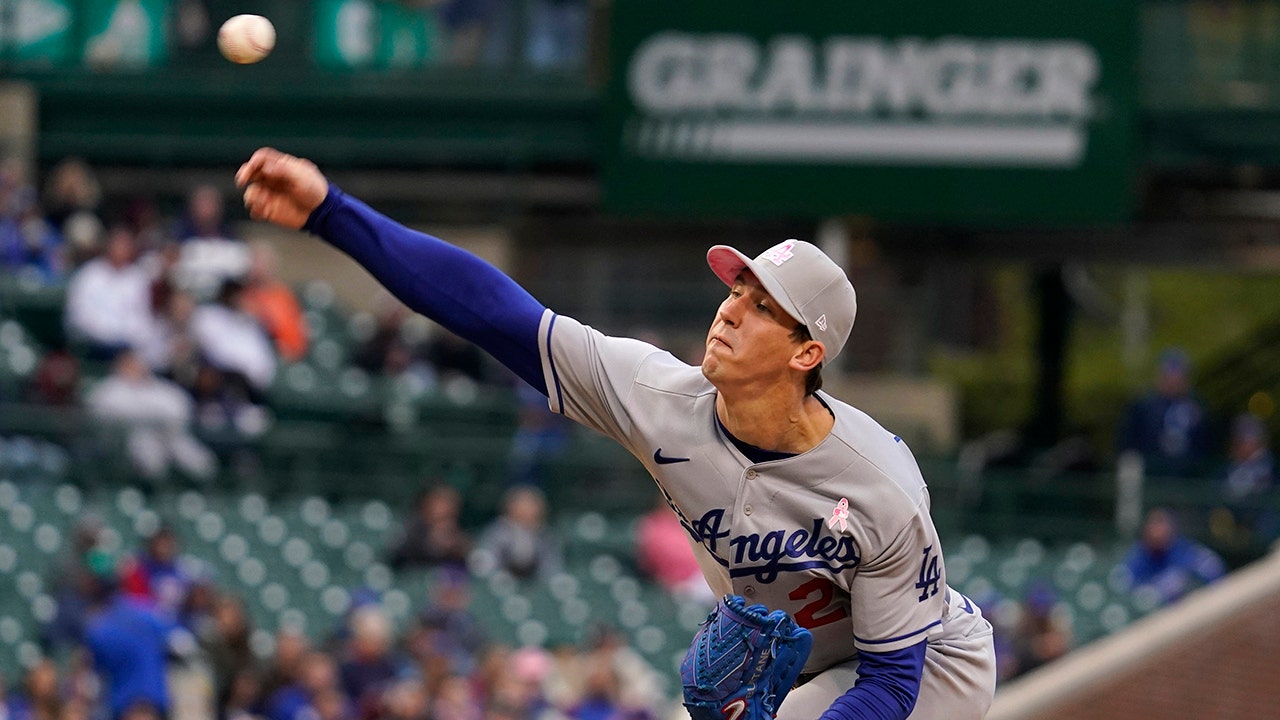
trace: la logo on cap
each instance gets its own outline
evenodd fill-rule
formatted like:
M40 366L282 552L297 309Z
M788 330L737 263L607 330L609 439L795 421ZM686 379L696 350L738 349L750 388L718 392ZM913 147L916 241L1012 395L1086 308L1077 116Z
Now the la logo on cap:
M763 252L760 257L773 263L777 266L781 266L786 261L794 256L792 250L796 241L794 240L787 240Z

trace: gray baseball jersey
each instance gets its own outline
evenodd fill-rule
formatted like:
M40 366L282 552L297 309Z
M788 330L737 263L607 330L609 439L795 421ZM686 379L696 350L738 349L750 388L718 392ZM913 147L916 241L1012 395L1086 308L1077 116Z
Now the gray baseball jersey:
M540 324L539 343L551 408L618 441L646 466L691 537L709 586L718 594L735 593L769 608L786 610L815 635L805 672L816 672L848 660L859 650L882 652L905 648L926 639L946 640L949 615L974 611L968 600L949 596L939 540L929 514L929 494L917 465L905 443L860 411L823 393L819 396L836 418L831 433L814 448L795 457L753 464L726 438L715 413L716 391L701 372L657 348L637 340L609 337L567 317L547 311Z

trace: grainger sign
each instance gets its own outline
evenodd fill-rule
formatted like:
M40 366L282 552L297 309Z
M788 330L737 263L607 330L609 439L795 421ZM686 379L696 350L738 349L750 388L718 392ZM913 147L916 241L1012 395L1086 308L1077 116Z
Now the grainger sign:
M1130 204L1135 35L1132 4L1092 0L1047 8L1002 0L884 8L817 0L791 4L760 2L731 6L699 0L619 0L615 5L605 173L607 206L625 212L669 214L800 215L859 213L926 222L1065 223L1122 220Z

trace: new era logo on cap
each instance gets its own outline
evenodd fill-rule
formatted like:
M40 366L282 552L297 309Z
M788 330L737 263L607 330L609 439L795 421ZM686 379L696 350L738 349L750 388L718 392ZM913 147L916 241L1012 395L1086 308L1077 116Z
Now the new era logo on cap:
M732 286L740 273L748 269L786 313L807 327L814 339L822 343L826 351L825 361L829 362L839 354L848 338L856 313L856 294L844 271L817 247L805 241L791 239L773 246L753 260L734 248L722 245L713 246L707 253L708 263L717 276L727 285Z

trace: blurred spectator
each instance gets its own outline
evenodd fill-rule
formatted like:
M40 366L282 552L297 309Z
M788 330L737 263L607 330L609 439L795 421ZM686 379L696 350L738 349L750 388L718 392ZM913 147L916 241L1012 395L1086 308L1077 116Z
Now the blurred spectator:
M210 185L197 185L188 195L185 212L179 221L174 234L179 242L207 239L224 240L233 240L237 239L230 226L225 220L224 211L224 200L222 194L217 187Z
M377 303L375 324L372 331L356 350L353 356L353 364L371 374L381 374L389 377L408 379L422 391L434 389L438 383L438 376L433 366L425 359L423 347L426 334L425 318L414 315L411 310L389 294L384 294Z
M1128 552L1123 561L1123 570L1126 583L1132 591L1153 590L1162 604L1172 603L1199 586L1211 583L1222 577L1226 570L1223 560L1211 550L1181 534L1171 513L1164 509L1153 509L1147 514L1140 538Z
M1233 420L1229 448L1229 463L1223 476L1223 506L1212 513L1210 525L1216 544L1220 547L1236 551L1248 551L1265 546L1280 536L1280 515L1273 500L1277 493L1274 457L1268 446L1268 435L1265 423L1254 415L1242 414Z
M99 718L104 714L96 710L96 706L105 699L102 695L102 685L98 673L94 668L92 655L82 643L76 646L66 662L62 685L64 693L63 717L81 720L89 720L92 714ZM94 567L100 569L104 567L98 560L102 553L91 553L87 562ZM77 714L83 712L83 717Z
M278 277L278 257L270 243L256 242L250 247L251 259L245 287L245 305L249 313L255 317L273 340L279 356L286 361L295 362L304 358L308 349L308 329L303 311L293 290Z
M193 334L191 321L197 307L194 297L182 290L164 294L165 298L156 308L157 312L150 341L142 348L142 353L152 370L189 390L195 387L196 379L203 362L196 339Z
M512 438L508 483L515 485L521 484L545 487L553 481L554 462L564 456L569 447L571 435L571 425L569 421L549 408L546 397L524 382L515 385L518 407L517 428Z
M144 254L159 251L164 245L173 243L168 231L167 223L160 210L155 198L147 196L136 196L128 201L123 212L124 220L134 232L139 247Z
M457 568L446 568L439 573L429 605L419 613L418 625L408 649L424 665L433 656L445 658L447 668L454 672L472 672L477 657L484 651L487 642L483 628L471 609L470 579L465 571Z
M262 681L253 666L243 666L234 671L226 696L220 702L221 720L259 720L262 716L260 710L262 699Z
M66 236L71 235L67 224L78 216L97 217L102 197L101 187L91 167L84 161L78 158L70 157L59 162L50 172L44 188L43 203L47 219Z
M46 658L38 662L26 672L21 692L9 694L0 705L0 714L5 715L5 720L60 720L61 710L63 704L59 684L58 668L52 660Z
M151 338L152 326L150 289L151 278L147 270L137 262L137 250L133 234L126 226L118 225L110 229L104 256L88 262L71 276L66 293L65 320L68 333L72 340L82 346L87 358L105 361L124 349L142 347Z
M659 495L652 508L639 519L636 530L636 547L637 559L640 569L674 596L684 598L715 603L716 598L704 579L690 543L690 537L673 511Z
M56 604L56 611L48 626L42 629L42 639L46 653L55 653L80 641L83 636L85 621L94 585L93 569L88 564L89 552L98 546L104 529L104 522L96 513L84 513L77 518L73 526L67 549L52 566L47 583Z
M384 690L376 716L381 720L431 720L429 712L430 706L430 699L425 685L419 677L408 677L396 680Z
M484 706L474 689L472 682L465 675L452 674L441 681L438 691L433 698L431 707L433 720L442 720L446 718L453 720L484 720L485 716Z
M547 695L553 705L568 710L571 718L615 717L622 718L651 718L659 716L666 702L662 689L662 678L654 668L626 643L625 637L614 628L602 625L593 628L581 651L560 653L545 682Z
M64 224L62 234L66 272L73 272L88 262L102 255L106 232L105 226L97 216L87 212L81 212L70 217Z
M1266 494L1275 484L1275 467L1274 458L1268 446L1267 428L1258 417L1248 414L1237 416L1232 426L1229 452L1230 462L1224 480L1225 497L1230 505Z
M276 364L274 348L262 327L250 312L245 298L244 285L237 280L227 280L222 284L216 303L203 305L196 308L191 318L191 331L201 354L207 362L220 371L228 383L242 390L248 400L261 403L261 394L269 387L275 376Z
M449 63L464 67L470 67L478 64L490 39L492 16L496 9L510 4L495 0L442 0L437 3L437 16L448 43L447 58Z
M174 236L181 245L180 261L175 269L176 280L180 286L202 299L211 298L227 280L244 278L249 268L250 260L248 250L225 221L223 197L218 188L210 185L199 185L189 195L185 213L175 229Z
M215 599L211 627L205 628L198 636L212 667L214 679L214 694L218 707L225 707L231 704L236 693L241 693L239 701L246 704L242 709L246 711L252 706L246 695L251 688L255 700L259 689L256 682L248 687L242 674L247 671L253 676L256 659L250 647L251 626L248 615L241 601L233 596L222 594Z
M121 592L154 608L166 618L176 622L192 585L192 579L184 570L180 561L180 550L179 541L172 527L162 524L148 536L141 552L125 560L121 565Z
M196 397L200 427L210 431L233 430L242 437L257 437L268 429L270 418L265 407L266 391L274 379L277 367L274 349L266 333L246 308L242 284L234 279L223 282L217 303L201 305L194 310L188 325L203 363L197 375L193 392Z
M579 702L569 709L568 716L571 720L615 720L650 717L642 714L624 712L617 698L619 691L619 679L613 667L607 664L591 664L584 668L585 674L583 693Z
M542 687L553 666L553 662L547 651L537 647L523 647L510 653L504 671L493 678L489 690L489 716L520 718L561 717L550 705Z
M528 36L526 42L526 59L534 69L572 69L581 67L585 61L588 33L588 8L585 0L531 0L528 4Z
M1055 612L1057 598L1051 586L1046 583L1041 582L1032 584L1021 607L1020 617L1012 640L1017 674L1026 673L1064 655L1071 650L1074 643L1070 626L1061 615Z
M472 546L471 538L460 526L462 495L453 487L443 484L435 484L419 496L415 507L417 511L407 520L402 534L391 551L389 561L392 567L398 569L409 567L448 565L461 568L465 566L467 556Z
M1150 477L1171 476L1186 477L1204 473L1208 451L1208 423L1205 408L1192 392L1190 378L1190 361L1183 350L1174 348L1164 351L1159 358L1155 388L1126 408L1120 431L1119 450L1137 452L1143 460L1145 474Z
M79 401L81 375L80 364L77 358L64 347L54 347L44 354L36 368L31 386L32 400L40 404L55 406L67 406L74 405Z
M94 667L102 678L110 717L114 720L135 720L153 715L164 718L169 710L169 696L165 677L166 657L170 647L169 635L173 628L148 606L115 591L114 568L108 556L100 553L97 560L91 562L95 569L91 603L84 641L92 656Z
M503 501L502 514L490 523L479 540L478 549L491 556L499 567L522 579L538 578L545 579L560 571L563 565L558 540L547 524L545 496L538 488L527 486L515 486L507 491Z
M400 674L402 664L393 654L393 626L384 609L377 605L370 604L356 609L350 616L348 626L349 634L343 659L339 667L340 687L359 709L364 710L377 707L379 694Z
M451 381L460 379L480 383L487 382L487 359L478 347L441 327L437 327L426 347L426 358L440 376L442 384Z
M116 359L111 374L97 385L88 395L86 404L91 416L99 421L118 425L124 430L126 447L131 461L142 476L152 481L164 478L173 466L195 479L210 479L218 469L214 454L191 434L193 415L193 400L174 383L154 376L136 352L126 350Z
M277 689L266 701L263 709L268 720L313 720L322 707L329 712L333 712L334 692L338 693L344 706L348 699L343 697L338 683L337 667L333 659L321 651L310 651L300 658L296 680ZM342 711L342 715L351 715L349 708Z
M624 635L615 628L601 625L588 640L586 656L588 667L604 666L613 669L612 680L617 682L625 678L625 682L610 688L611 678L607 676L596 679L601 692L605 691L622 711L625 718L646 718L655 717L664 701L661 676L641 655L627 643ZM588 682L588 696L592 691Z
M281 627L277 632L274 638L275 651L265 672L260 693L263 698L271 698L279 689L298 683L303 659L311 650L310 640L297 628Z
M27 277L49 282L60 279L65 269L61 245L62 237L58 229L41 214L34 187L28 182L21 162L16 159L9 159L0 163L0 268L12 273L20 273Z

